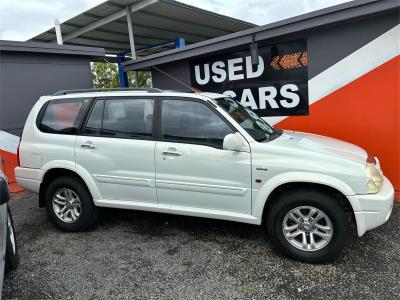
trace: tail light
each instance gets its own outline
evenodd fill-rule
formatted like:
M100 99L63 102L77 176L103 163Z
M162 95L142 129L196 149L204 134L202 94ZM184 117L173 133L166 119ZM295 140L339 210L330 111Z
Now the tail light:
M21 166L20 161L20 141L17 148L17 163L19 167Z
M368 155L367 162L368 163L376 165L377 162L376 161L375 157L372 155Z
M5 166L4 168L5 164L5 160L4 158L0 156L0 171L4 173L5 173Z

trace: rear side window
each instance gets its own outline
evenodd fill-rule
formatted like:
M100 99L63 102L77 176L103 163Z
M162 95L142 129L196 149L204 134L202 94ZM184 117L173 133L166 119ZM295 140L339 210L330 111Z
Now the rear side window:
M76 134L78 128L84 116L84 113L90 101L89 99L79 98L81 99L64 99L54 100L49 103L45 111L42 119L39 125L39 129L43 132L49 133L64 134Z
M104 104L105 100L97 100L92 110L87 122L86 127L84 131L84 134L93 135L101 135L102 121Z
M90 135L100 135L112 137L129 138L135 138L152 137L153 122L154 100L150 99L113 99L109 100L98 100L94 106L87 123L84 133Z

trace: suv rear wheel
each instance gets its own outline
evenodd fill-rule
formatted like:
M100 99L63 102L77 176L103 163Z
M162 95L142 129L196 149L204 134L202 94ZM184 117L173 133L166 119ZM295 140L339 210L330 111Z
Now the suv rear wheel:
M97 211L90 194L85 185L79 180L72 177L60 177L51 182L46 189L45 198L47 212L50 218L57 226L66 231L81 231L89 228L97 221Z
M345 211L331 195L312 190L298 190L284 193L277 199L270 209L267 216L267 228L268 234L272 242L281 252L290 257L304 262L317 263L332 261L341 253L346 243L349 227L349 223Z

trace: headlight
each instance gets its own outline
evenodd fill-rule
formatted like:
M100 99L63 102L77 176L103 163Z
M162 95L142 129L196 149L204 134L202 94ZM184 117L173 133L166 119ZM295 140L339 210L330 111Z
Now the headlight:
M368 189L368 193L375 193L379 192L383 182L381 173L379 171L374 163L367 163L366 168L367 185Z

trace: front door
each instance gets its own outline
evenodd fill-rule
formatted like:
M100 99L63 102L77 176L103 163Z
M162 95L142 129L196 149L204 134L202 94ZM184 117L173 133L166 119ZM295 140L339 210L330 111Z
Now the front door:
M155 142L152 134L154 99L139 99L133 98L98 99L94 105L83 131L82 135L77 138L75 150L77 167L83 168L90 173L96 183L103 200L114 200L133 201L157 203L155 187L155 165L154 158Z
M251 210L251 162L250 153L231 151L222 149L223 140L226 135L235 132L210 105L195 100L181 99L163 99L161 107L160 135L156 144L155 156L156 164L156 183L158 200L160 204L169 204L175 206L190 208L200 208L250 214Z

